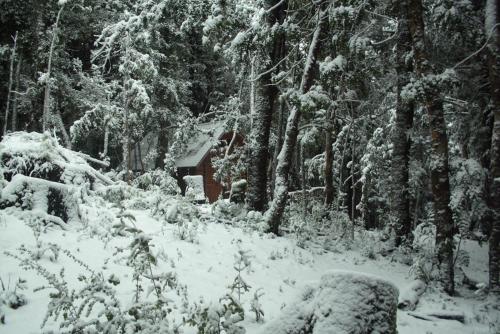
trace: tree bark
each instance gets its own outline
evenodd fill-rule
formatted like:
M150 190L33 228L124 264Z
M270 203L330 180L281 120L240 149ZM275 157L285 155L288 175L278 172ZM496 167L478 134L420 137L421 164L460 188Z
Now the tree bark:
M252 128L252 135L254 142L250 155L250 165L248 171L248 180L247 205L250 210L261 211L265 210L267 203L268 166L269 162L269 139L272 120L278 94L278 90L276 86L272 84L272 76L278 63L283 56L284 44L285 37L283 32L278 32L274 38L272 44L272 50L269 56L270 61L268 66L255 84L255 117ZM280 5L280 0L267 0L265 4L268 11L268 16L267 20L269 27L283 23L286 15L287 1L283 1Z
M500 294L500 27L498 26L500 15L500 0L487 0L486 23L486 34L492 33L489 44L490 72L491 98L491 104L493 111L494 120L491 141L490 174L490 205L492 213L492 227L489 242L489 282L490 292Z
M287 202L289 184L288 183L289 175L292 162L294 147L295 149L298 133L298 127L301 113L297 106L292 106L287 122L284 142L278 158L278 163L276 171L276 176L273 200L270 207L265 213L264 218L269 227L269 231L279 235L279 225ZM316 59L321 43L320 37L324 24L325 11L320 10L318 14L318 21L310 44L307 58L304 67L303 73L299 90L299 94L304 94L308 92L313 82L313 70L317 61Z
M424 104L428 114L431 139L431 182L434 201L434 219L436 227L436 252L441 278L446 292L451 295L454 293L453 236L453 222L451 210L449 206L450 200L449 168L448 161L448 141L443 109L443 101L439 92L425 89ZM423 81L432 71L425 44L425 35L422 0L408 0L409 27L413 45L415 70L419 80Z
M328 208L332 205L334 196L333 181L333 147L332 149L333 141L333 133L334 129L333 122L334 117L333 115L333 111L329 110L327 117L327 125L325 137L325 163L324 168L325 200L325 204Z
M13 95L15 96L13 97L12 118L12 122L11 126L12 128L12 132L17 131L18 113L18 102L19 96L18 98L18 93L20 90L20 74L22 61L22 57L20 56L17 63L16 70L15 83L16 81L15 87L17 93Z
M17 31L13 39L14 44L13 45L10 63L9 79L8 86L8 91L4 121L3 135L5 136L7 132L8 126L8 120L10 108L11 95L12 91L13 79L14 65L16 56L17 42L17 38L18 34Z
M155 163L155 168L163 170L165 166L165 161L164 163L165 156L168 151L168 138L167 123L164 121L160 121L160 127L158 135L157 150L157 155Z
M48 65L47 69L44 95L42 128L44 132L48 130L50 119L50 79L52 67L52 62L55 45L57 39L58 27L61 15L64 8L64 3L60 8L57 15L56 22L55 22L52 34L52 38L49 53Z
M285 104L283 100L281 100L280 107L280 111L278 119L278 124L277 139L275 147L273 154L272 166L271 179L270 189L271 195L274 194L274 185L276 177L276 167L279 153L281 149L283 143L284 131L284 126L286 117L285 110Z
M407 61L408 56L411 52L411 38L408 23L408 10L406 1L395 1L394 5L394 9L398 18L398 31L396 55L397 93L395 126L392 137L393 148L392 165L392 172L395 190L393 191L392 210L394 217L394 225L396 233L396 246L400 245L404 242L411 245L412 233L412 225L410 212L409 189L409 171L410 149L411 144L410 133L413 122L413 105L405 101L401 98L401 94L402 88L410 82L410 74L412 70L411 62Z

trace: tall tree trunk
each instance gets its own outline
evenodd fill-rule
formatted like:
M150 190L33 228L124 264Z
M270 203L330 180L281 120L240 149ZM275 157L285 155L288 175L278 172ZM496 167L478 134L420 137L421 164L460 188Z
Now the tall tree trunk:
M52 66L52 62L55 45L57 39L58 31L58 27L61 15L64 8L64 4L62 4L58 12L55 24L54 25L49 53L47 72L45 74L45 86L43 108L43 113L42 128L44 132L49 129L50 117L50 81Z
M333 141L333 134L334 128L333 124L334 118L334 114L332 110L328 110L327 121L325 140L325 155L324 176L325 192L324 190L325 198L325 204L328 208L332 205L334 196L333 181L333 147L332 149Z
M283 98L280 103L280 111L278 119L278 124L277 139L275 147L273 154L272 166L272 174L271 179L270 190L271 194L274 194L274 185L276 177L276 167L279 153L281 149L283 143L284 131L284 126L286 117L285 110L285 104Z
M168 139L167 122L163 121L160 121L160 128L158 134L157 151L157 155L155 163L155 168L160 169L164 169L165 165L165 156L168 151Z
M13 39L14 44L13 45L10 63L10 67L9 78L8 87L7 98L5 114L4 118L4 122L3 135L5 136L7 132L8 126L8 120L10 109L10 104L12 92L13 79L14 65L16 56L17 42L17 38L18 34L17 31Z
M130 108L128 94L129 92L130 70L127 68L124 69L123 88L123 99L124 117L123 150L123 158L124 168L126 171L126 176L125 180L130 184L132 179L131 170L132 165L131 156L131 134L129 121L130 113L129 106ZM128 32L126 32L125 41L125 58L126 62L129 62L129 56L131 40Z
M428 114L431 139L431 182L434 201L434 217L436 228L436 254L445 291L450 294L454 294L453 235L453 222L451 210L449 206L450 200L449 168L448 163L448 141L443 109L443 101L439 92L426 89L425 93L424 102ZM408 0L409 26L413 45L415 69L419 80L425 80L426 76L432 73L429 57L426 50L422 0Z
M108 120L105 124L104 139L103 146L103 150L102 155L101 155L103 159L106 159L108 154L109 138L109 131L110 133L109 126L109 122Z
M354 140L351 144L351 159L350 164L351 180L351 192L352 190L351 197L351 223L349 227L349 239L351 242L354 241L354 233L356 221L356 193L355 170L355 144ZM354 120L354 114L352 117L353 117Z
M392 137L393 148L392 163L392 172L395 191L393 192L392 209L394 217L394 225L396 233L396 246L398 246L403 242L410 243L412 236L412 225L410 212L409 189L409 171L410 149L411 142L410 137L410 131L412 127L413 119L413 105L403 100L401 96L402 88L410 82L410 74L412 70L411 62L407 60L411 50L411 38L408 23L408 10L406 1L401 1L395 0L394 7L395 12L398 17L398 31L396 55L397 91L396 114L395 126Z
M12 126L12 131L17 131L18 107L18 105L19 97L18 97L20 89L20 74L22 61L22 57L20 56L17 63L16 69L15 82L15 86L16 92L13 97L12 117L12 121L11 128Z
M283 32L278 32L274 38L272 44L272 50L269 56L270 61L268 66L255 84L255 113L256 113L252 128L252 136L255 144L250 153L250 159L251 163L248 170L248 180L247 205L250 210L264 211L267 204L267 187L269 156L269 138L272 120L278 94L278 90L276 86L272 84L272 76L278 63L283 56L284 42L285 37ZM265 4L268 12L267 22L270 27L283 23L286 15L287 1L273 0L267 0Z
M280 222L286 205L289 184L288 183L289 175L292 162L294 147L295 149L298 133L298 128L301 112L296 106L292 106L290 112L287 122L284 142L278 158L273 200L269 209L265 214L265 220L269 227L269 231L278 234ZM313 70L316 63L316 59L321 43L320 37L324 24L325 11L320 10L318 14L318 21L310 44L307 58L304 67L303 73L299 90L299 94L304 94L308 92L313 82Z
M55 116L55 121L61 132L63 139L66 148L71 149L71 140L69 135L64 125L61 114L59 109L58 109Z
M493 220L491 233L489 241L489 278L490 292L500 294L500 27L498 26L500 22L500 0L488 0L486 14L486 34L492 33L489 45L490 67L491 101L493 112L494 121L491 142L490 173L490 197Z

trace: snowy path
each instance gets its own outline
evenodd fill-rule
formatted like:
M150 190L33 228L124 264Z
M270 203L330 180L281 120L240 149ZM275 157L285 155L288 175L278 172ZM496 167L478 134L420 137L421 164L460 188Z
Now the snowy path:
M161 259L158 270L170 270L172 263L180 282L187 285L190 301L198 300L201 295L207 301L217 301L227 290L235 275L233 267L234 255L240 247L251 252L252 258L251 272L242 274L252 289L242 297L242 302L248 311L254 289L262 288L265 293L261 300L267 321L272 319L280 312L280 308L292 301L303 286L320 278L322 274L331 269L353 270L375 274L391 281L401 289L409 283L408 267L382 258L371 260L354 251L339 253L325 252L317 253L297 247L294 241L286 238L274 238L254 232L250 233L223 224L208 224L198 233L199 243L195 244L179 240L173 234L173 226L164 227L144 211L132 211L137 220L136 225L154 239L155 251ZM28 289L23 292L28 297L28 304L17 310L6 309L6 325L0 325L0 334L39 333L48 300L48 290L34 293L32 289L45 283L33 272L26 272L20 269L16 260L6 256L3 251L13 251L23 243L30 248L36 243L31 229L15 217L4 213L0 227L0 276L4 282L17 280L19 276L27 280ZM80 231L74 226L68 231L53 230L41 235L41 240L58 244L89 264L93 268L104 271L108 275L115 272L122 283L118 286L121 300L129 303L132 299L130 287L130 270L112 255L116 247L125 247L130 240L126 238L114 238L107 243ZM463 310L467 318L467 325L454 321L439 320L431 322L416 319L403 312L398 312L398 329L400 334L434 333L489 333L486 319L479 319L475 312L480 302L461 299L445 300L442 295L426 297L418 311L433 310ZM76 276L82 269L64 257L54 263L45 257L40 261L55 273L65 266L67 279L76 282ZM252 313L248 312L244 325L248 334L257 333L261 325L254 322ZM484 265L484 259L472 259L476 266ZM187 328L185 333L195 333L195 329ZM478 253L485 252L486 248L480 249Z

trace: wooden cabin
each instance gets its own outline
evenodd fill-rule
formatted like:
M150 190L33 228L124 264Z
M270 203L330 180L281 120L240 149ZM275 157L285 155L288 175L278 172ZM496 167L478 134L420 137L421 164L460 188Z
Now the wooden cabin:
M176 161L177 174L181 187L182 193L185 194L186 186L182 178L187 175L201 175L203 178L203 185L205 196L210 203L214 203L225 190L221 184L215 180L214 175L215 171L212 165L212 158L216 155L224 151L231 141L233 137L233 131L228 132L224 131L224 124L217 122L199 124L200 132L187 145L185 152ZM234 147L243 145L243 137L237 133L235 140Z

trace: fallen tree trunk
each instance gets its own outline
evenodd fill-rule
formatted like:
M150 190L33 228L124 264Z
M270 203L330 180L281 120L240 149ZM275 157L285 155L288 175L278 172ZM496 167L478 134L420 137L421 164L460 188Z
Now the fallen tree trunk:
M408 312L408 315L415 317L415 318L427 321L435 321L436 319L449 320L453 320L458 321L464 324L465 322L465 315L462 313L437 311L435 312L424 313Z

